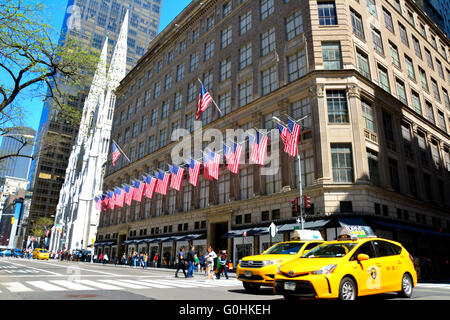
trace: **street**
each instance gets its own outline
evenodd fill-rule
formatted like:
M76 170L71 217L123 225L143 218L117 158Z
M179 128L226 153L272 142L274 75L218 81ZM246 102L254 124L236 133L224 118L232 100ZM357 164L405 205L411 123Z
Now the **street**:
M68 262L56 260L43 261L12 258L0 258L0 300L182 300L204 300L229 301L250 300L267 302L283 298L272 294L272 288L263 288L256 294L249 294L245 292L240 281L236 280L233 273L228 280L223 277L219 280L207 280L204 274L196 273L193 279L185 279L183 273L179 271L178 278L174 278L175 270L171 269L135 268L124 266L105 265L76 262ZM414 290L411 300L450 300L450 284L442 283L419 283ZM361 300L402 300L395 294L384 294L377 296L361 297Z

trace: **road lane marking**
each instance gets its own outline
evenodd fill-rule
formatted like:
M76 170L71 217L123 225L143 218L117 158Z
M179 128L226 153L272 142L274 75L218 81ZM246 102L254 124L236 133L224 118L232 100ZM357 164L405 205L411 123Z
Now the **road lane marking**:
M100 280L97 281L99 281L110 284L124 287L134 289L144 289L147 288L141 285L134 284L125 282L121 280L115 280L104 279Z
M160 283L176 287L185 288L192 288L197 287L195 283L194 282L186 283L181 281L173 280L153 280L155 281L159 283Z
M2 283L3 286L11 292L28 292L33 291L33 290L23 285L22 283L18 282L5 282L7 283Z
M116 276L116 274L108 272L100 271L89 269L82 268L77 265L59 265L55 263L50 262L38 261L32 261L34 262L43 264L49 266L55 266L57 267L69 269L70 268L85 271L98 273L106 275L115 276Z
M27 281L27 283L42 290L47 291L66 291L67 289L59 287L45 281Z
M89 280L84 280L74 280L77 282L86 285L98 288L98 289L109 290L123 290L123 288L121 288L104 283L101 283Z
M62 274L57 273L42 269L40 269L33 267L23 265L19 264L16 264L11 262L6 262L11 264L14 265L19 266L24 268L28 268L40 271L42 272L46 272L54 275L60 276Z
M57 285L62 286L68 289L73 290L79 291L88 290L96 290L93 288L89 287L76 283L72 281L64 280L53 280L49 281Z

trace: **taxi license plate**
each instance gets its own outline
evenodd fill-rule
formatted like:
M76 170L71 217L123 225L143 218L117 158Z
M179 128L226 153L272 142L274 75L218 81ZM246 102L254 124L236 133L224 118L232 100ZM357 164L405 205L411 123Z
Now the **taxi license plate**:
M295 282L285 282L284 285L284 289L286 290L295 291L296 286Z
M244 275L246 276L244 277L251 277L252 276L252 272L250 271L245 271Z

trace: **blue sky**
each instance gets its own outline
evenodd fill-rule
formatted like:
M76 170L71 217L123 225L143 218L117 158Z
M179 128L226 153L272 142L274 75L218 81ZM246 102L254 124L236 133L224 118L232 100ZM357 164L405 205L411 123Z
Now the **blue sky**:
M38 1L45 5L45 10L44 15L48 23L58 32L59 32L62 26L67 2L67 0L62 1L60 0L44 0ZM162 5L159 31L162 31L192 0L162 0ZM40 97L35 99L25 100L22 102L26 104L25 109L29 111L25 114L24 121L24 125L32 128L36 130L38 129L43 103Z

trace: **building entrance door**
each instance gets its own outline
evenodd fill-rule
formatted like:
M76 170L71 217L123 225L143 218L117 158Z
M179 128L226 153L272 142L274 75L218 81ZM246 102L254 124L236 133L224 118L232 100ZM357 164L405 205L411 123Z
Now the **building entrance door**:
M212 235L211 239L212 243L211 244L215 252L218 253L220 249L221 250L227 250L228 244L227 239L220 238L224 235L224 234L228 232L228 223L226 222L224 223L215 223L211 224L211 229Z

